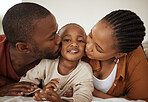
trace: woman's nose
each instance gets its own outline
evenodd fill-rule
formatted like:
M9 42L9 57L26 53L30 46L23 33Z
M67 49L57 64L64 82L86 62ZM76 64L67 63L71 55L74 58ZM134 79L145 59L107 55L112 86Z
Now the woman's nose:
M91 43L87 43L86 46L86 51L88 52L92 52L93 50L93 44Z
M87 36L86 43L86 51L92 52L93 50L93 41L88 37Z

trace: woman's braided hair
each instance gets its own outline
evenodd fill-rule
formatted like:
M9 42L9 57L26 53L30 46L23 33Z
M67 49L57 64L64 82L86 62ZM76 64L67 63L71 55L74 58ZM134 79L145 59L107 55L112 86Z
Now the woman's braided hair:
M123 53L127 53L132 51L138 47L142 42L144 38L145 34L145 29L144 24L140 18L133 12L129 10L118 10L114 11L107 15L101 20L103 20L107 21L111 26L113 30L114 36L116 37L117 41L117 45L119 49L119 52Z

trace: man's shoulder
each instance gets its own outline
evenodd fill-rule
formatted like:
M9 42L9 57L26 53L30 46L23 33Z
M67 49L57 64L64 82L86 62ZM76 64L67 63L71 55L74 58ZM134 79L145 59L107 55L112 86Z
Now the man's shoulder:
M0 35L0 42L5 40L6 38L6 36L4 35Z

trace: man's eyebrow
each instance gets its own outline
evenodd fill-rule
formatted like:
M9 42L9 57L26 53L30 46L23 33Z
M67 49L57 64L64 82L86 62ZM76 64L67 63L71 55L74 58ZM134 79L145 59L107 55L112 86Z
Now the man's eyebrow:
M56 34L56 31L52 33L49 37L51 37Z
M99 47L102 51L103 52L104 52L103 48L101 48L96 42L97 47Z

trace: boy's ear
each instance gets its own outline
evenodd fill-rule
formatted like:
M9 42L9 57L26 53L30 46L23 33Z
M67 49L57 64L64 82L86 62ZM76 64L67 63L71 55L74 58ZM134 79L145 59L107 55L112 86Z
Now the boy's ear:
M21 42L17 42L16 44L16 48L19 52L26 53L30 53L29 45L27 43Z
M128 54L126 53L119 53L115 55L115 58L119 58L124 56Z

